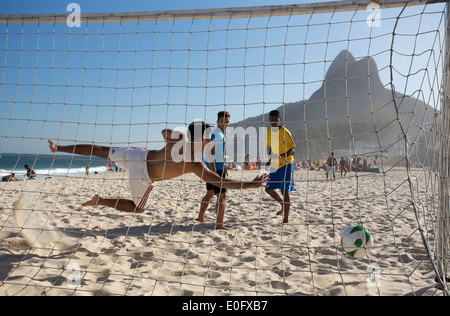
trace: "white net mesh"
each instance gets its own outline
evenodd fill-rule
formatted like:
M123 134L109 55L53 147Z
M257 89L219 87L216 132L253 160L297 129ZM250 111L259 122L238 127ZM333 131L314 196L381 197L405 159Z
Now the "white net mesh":
M446 276L448 261L447 153L448 135L446 100L446 4L440 2L409 6L397 0L383 6L363 1L360 5L341 3L279 7L180 12L83 15L79 27L66 25L66 16L0 16L0 177L15 175L20 181L0 182L0 293L10 295L105 295L406 295L448 295ZM96 194L110 198L131 198L127 172L109 171L105 161L95 156L51 153L46 142L50 139L62 145L85 144L161 149L165 144L160 130L185 127L197 119L216 125L217 113L224 110L231 114L231 127L268 127L268 112L280 109L283 125L290 130L296 145L295 191L291 193L290 223L281 224L278 204L262 190L229 190L226 208L226 231L215 230L213 204L206 215L212 223L200 223L195 220L206 191L204 182L192 174L159 182L151 194L144 214L129 214L105 206L81 207ZM372 232L375 247L363 258L353 259L342 250L340 234L346 226L362 224ZM323 166L331 152L344 160L346 175L336 172L336 181L327 181ZM258 174L255 156L247 168L241 159L229 177L238 181L252 179ZM27 180L25 164L36 171L35 180Z

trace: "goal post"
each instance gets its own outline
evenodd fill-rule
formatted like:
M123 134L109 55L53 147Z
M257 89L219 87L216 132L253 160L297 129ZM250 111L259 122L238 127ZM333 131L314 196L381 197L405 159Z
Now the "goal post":
M80 14L79 20L81 23L108 22L156 21L188 20L197 19L220 19L277 16L300 15L367 10L369 5L373 4L382 5L383 9L403 7L406 6L421 6L427 4L447 2L444 0L413 1L397 0L383 0L379 1L363 0L344 0L342 1L334 1L302 4L262 6L210 9L184 10L147 11L135 12L88 13ZM5 14L0 14L0 23L66 23L70 14L25 14L21 15Z
M0 176L4 179L0 186L0 293L33 294L43 290L50 295L90 293L176 295L318 295L449 294L450 209L450 74L448 1L440 0L347 0L313 3L216 9L100 13L30 14L0 14ZM216 126L218 111L230 112L232 137L227 138L229 177L237 181L252 180L258 173L267 147L265 130L270 129L269 113L277 109L295 144L295 171L293 176L297 190L290 195L290 222L284 224L275 215L278 204L264 191L236 190L227 195L226 221L235 226L231 232L216 231L195 220L206 192L204 183L192 174L157 182L155 189L147 191L148 206L143 214L125 214L101 206L82 205L95 194L132 199L127 172L114 172L114 166L94 156L60 155L48 151L48 139L64 145L91 144L112 147L143 147L156 151L167 145L160 132L166 128L183 131L196 119ZM360 259L349 258L343 250L339 235L349 225L361 225L370 230L375 241L372 253ZM13 215L18 201L30 193L37 201L23 213L43 214L38 223L26 223L18 227ZM47 230L67 233L78 246L66 252L37 240ZM36 241L23 242L23 230L34 230ZM341 167L338 172L329 163L332 152ZM251 156L247 161L232 151L236 148ZM71 279L72 266L77 267L76 282L62 281ZM24 165L36 171L36 180L29 180L31 173ZM13 173L22 181L9 181Z
M447 30L445 47L446 53L445 59L444 80L444 92L442 97L443 101L442 118L442 138L440 151L440 157L441 161L440 166L439 198L440 202L439 209L439 216L438 247L437 254L438 276L448 290L448 272L450 256L450 243L449 239L450 225L450 182L449 184L450 168L449 154L450 146L450 125L449 121L450 107L450 55L449 51L450 35L450 18L447 6Z

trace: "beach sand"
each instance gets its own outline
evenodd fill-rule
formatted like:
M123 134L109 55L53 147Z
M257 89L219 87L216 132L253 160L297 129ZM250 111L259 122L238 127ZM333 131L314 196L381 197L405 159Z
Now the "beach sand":
M349 173L342 180L338 174L336 182L326 181L324 171L295 171L296 191L291 193L290 224L282 224L281 216L275 216L281 207L261 189L243 190L229 190L225 225L231 230L214 230L215 211L213 202L206 214L211 223L200 223L196 221L201 200L206 192L205 184L192 174L158 183L152 192L144 214L131 214L104 207L81 207L82 203L99 194L105 197L130 197L126 173L114 173L75 177L4 183L0 183L0 295L276 295L437 295L433 271L421 239L411 201L411 185L418 196L413 199L424 209L430 200L429 183L419 170L409 182L405 168L394 168L385 173ZM32 212L41 212L47 220L42 229L65 232L60 237L73 247L68 249L54 242L44 246L27 244L14 218L13 209L21 196L32 196L35 201ZM362 223L372 232L375 245L368 258L354 259L345 254L340 245L340 233L345 227ZM229 171L232 179L252 180L260 171Z

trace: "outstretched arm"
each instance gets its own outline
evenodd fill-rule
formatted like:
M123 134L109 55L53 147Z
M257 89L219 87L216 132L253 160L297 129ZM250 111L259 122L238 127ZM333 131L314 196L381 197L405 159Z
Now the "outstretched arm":
M208 169L203 162L191 162L186 164L186 172L192 172L196 174L200 178L206 182L221 187L229 189L245 189L265 187L265 182L269 179L267 174L255 177L253 181L247 182L240 182L229 179L222 178L215 173Z

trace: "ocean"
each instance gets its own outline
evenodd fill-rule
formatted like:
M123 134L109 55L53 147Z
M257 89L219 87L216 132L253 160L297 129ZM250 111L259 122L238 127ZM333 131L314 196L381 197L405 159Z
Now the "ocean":
M13 172L18 180L26 179L26 170L24 167L25 164L34 169L37 175L35 179L44 179L50 177L82 176L86 174L85 166L89 166L89 174L100 173L106 173L107 169L106 160L98 157L81 156L61 155L43 155L21 154L11 154L5 153L0 155L0 178Z

